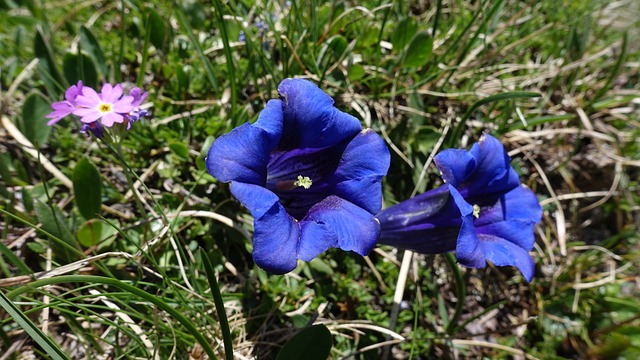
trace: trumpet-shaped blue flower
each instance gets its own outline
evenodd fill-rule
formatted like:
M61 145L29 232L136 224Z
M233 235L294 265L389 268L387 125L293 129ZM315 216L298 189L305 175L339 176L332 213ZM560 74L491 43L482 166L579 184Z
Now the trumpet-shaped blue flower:
M529 282L534 275L534 261L528 253L534 246L534 225L541 220L542 211L533 192L519 183L518 177L510 164L510 160L502 144L497 139L485 134L469 151L454 149L445 150L435 157L435 164L441 172L446 184L384 210L376 216L381 223L381 243L430 254L455 251L458 262L466 267L483 268L488 260L499 266L516 266Z
M281 98L269 101L254 124L246 123L217 139L210 148L206 162L208 172L222 182L231 182L230 191L251 213L254 218L253 257L257 265L272 273L282 274L295 269L298 259L308 261L330 248L334 247L366 255L378 241L379 224L374 216L381 208L381 180L388 170L390 155L382 139L371 130L363 130L356 118L335 108L331 98L311 82L299 79L286 79L277 87Z

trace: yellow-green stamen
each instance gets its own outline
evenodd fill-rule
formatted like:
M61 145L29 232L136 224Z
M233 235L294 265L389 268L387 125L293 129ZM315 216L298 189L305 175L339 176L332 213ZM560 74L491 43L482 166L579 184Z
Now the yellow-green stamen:
M480 214L480 206L476 204L474 204L473 207L473 215L475 218L479 218Z
M303 177L304 176L300 175L297 177L297 181L294 182L294 185L296 186L305 187L303 188L308 189L310 188L312 184L312 180L308 177L307 176Z

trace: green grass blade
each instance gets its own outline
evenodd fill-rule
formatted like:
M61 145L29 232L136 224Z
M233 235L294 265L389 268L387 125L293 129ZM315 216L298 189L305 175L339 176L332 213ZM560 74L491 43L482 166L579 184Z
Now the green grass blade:
M214 4L216 17L219 23L220 34L222 39L225 57L229 74L229 78L231 90L231 118L235 120L235 112L237 100L237 83L235 73L235 68L234 61L229 44L228 32L223 15L223 3L219 0L214 0L213 3ZM231 124L235 126L239 124Z
M233 360L233 348L231 335L222 297L216 277L214 269L208 256L204 250L201 250L204 266L211 289L223 337L225 352L225 356L227 360Z
M20 274L29 274L33 272L19 257L15 255L15 253L8 248L4 243L0 242L0 251L8 260L12 264L20 270Z
M590 103L590 107L605 94L614 80L618 74L627 56L628 36L626 32L623 35L623 39L621 47L620 54L606 82L599 90L596 94L593 99Z
M449 147L455 146L454 141L459 138L466 122L475 110L476 110L481 106L494 102L504 100L541 97L541 93L526 91L510 91L489 96L478 101L469 108L462 117L460 121L456 126L449 139Z
M100 276L80 275L65 275L52 278L37 280L28 285L20 287L6 294L6 298L13 298L26 292L43 286L62 283L83 282L113 286L130 293L152 303L176 319L196 340L211 359L218 359L208 340L203 336L202 332L195 327L192 322L177 310L172 307L160 298L136 287L115 279Z
M218 92L218 86L211 64L209 60L206 56L198 40L180 8L176 7L174 10L178 21L187 33L188 36L196 50L196 51L204 66L208 77L216 93Z
M456 328L461 315L465 305L466 293L467 295L466 283L454 255L451 253L445 253L444 257L447 263L451 269L454 275L455 280L456 296L457 300L455 308L454 313L450 320L446 326L446 331L450 336Z
M68 360L70 359L58 346L55 342L46 335L19 309L7 298L4 293L0 292L0 305L16 322L20 326L25 330L34 341L40 345L45 352L55 360Z

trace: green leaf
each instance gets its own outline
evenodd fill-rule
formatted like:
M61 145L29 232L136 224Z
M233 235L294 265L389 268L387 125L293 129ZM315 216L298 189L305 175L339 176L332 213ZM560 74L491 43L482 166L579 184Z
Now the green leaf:
M163 20L157 12L150 8L145 9L148 13L148 29L146 30L150 32L150 40L154 47L159 51L163 51L165 42L165 36L166 30L165 25Z
M11 159L10 154L2 152L4 153L0 153L0 179L1 179L8 185L14 185L14 181L12 176L10 164L11 164Z
M51 129L47 124L48 119L46 117L52 110L48 101L40 95L36 93L33 93L28 96L23 104L22 111L22 128L23 134L34 144L41 145L47 142Z
M391 35L391 43L393 47L393 51L397 53L401 53L404 48L415 35L418 29L418 25L416 19L413 17L407 17L399 22Z
M350 81L356 81L362 79L365 75L365 70L363 66L359 64L355 64L351 66L350 67L348 71L348 77Z
M100 174L97 168L92 164L88 158L84 158L77 163L72 178L76 203L80 212L85 219L95 218L97 213L99 213L102 203L101 194L102 196L101 179Z
M37 216L40 223L42 223L42 230L49 234L52 241L51 246L55 256L59 259L63 259L69 262L77 260L81 254L80 247L68 226L65 217L56 205L48 205L36 200L35 207Z
M546 115L538 117L531 118L526 120L527 126L520 121L516 122L512 124L508 127L508 131L512 131L527 128L532 128L538 125L549 123L557 122L571 119L577 116L575 114L563 114L559 115Z
M309 322L309 317L302 315L294 315L290 318L292 323L295 328L300 329L304 328Z
M39 329L20 309L15 306L13 302L6 297L4 293L0 292L0 305L19 326L23 328L28 335L43 349L45 353L55 360L68 360L69 358L59 346Z
M180 158L184 160L188 160L189 158L189 149L186 145L182 143L174 142L169 145L170 150L176 155Z
M408 67L419 67L425 65L428 61L431 55L433 43L431 36L425 31L424 31L417 34L411 41L408 47L404 56L403 64Z
M101 220L97 219L91 219L81 225L77 232L77 238L80 244L85 247L89 247L94 246L102 242L117 233L117 230L112 227L105 225Z
M328 46L333 52L335 57L337 58L341 56L343 54L347 47L348 43L346 38L340 35L336 35L331 38L328 42Z
M66 88L68 84L65 83L59 69L56 65L52 50L49 44L51 43L49 39L46 39L42 29L38 26L34 39L34 52L37 58L39 59L38 68L41 77L51 97L57 97L60 88Z
M594 345L589 351L593 358L600 359L618 359L622 352L631 346L631 340L628 336L621 334L617 332L613 332L603 337L603 344Z
M103 52L97 40L87 27L81 26L79 33L80 37L80 46L82 51L87 53L94 61L98 68L103 78L107 76L108 74L107 62Z
M326 360L329 356L332 345L332 337L330 332L325 325L313 325L301 331L288 341L277 355L276 360Z
M98 74L96 68L96 66L91 57L90 57L84 53L77 54L67 53L64 58L63 63L63 71L68 82L74 84L81 80L82 80L84 85L94 88L98 86Z
M333 270L330 266L329 264L319 258L314 258L308 263L310 267L316 271L317 271L324 274L329 275L333 274Z

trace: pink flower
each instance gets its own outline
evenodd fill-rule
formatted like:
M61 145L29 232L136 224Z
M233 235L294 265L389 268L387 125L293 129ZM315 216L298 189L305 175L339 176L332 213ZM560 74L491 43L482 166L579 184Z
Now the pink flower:
M123 90L121 85L112 86L108 83L104 85L100 94L88 87L83 88L82 93L76 99L78 107L72 113L75 115L80 116L83 123L91 123L101 119L102 126L111 127L115 123L124 123L124 118L122 114L128 113L134 109L132 103L135 99L131 96L123 96Z
M65 93L65 98L66 100L58 102L53 103L52 107L54 111L47 115L46 118L52 119L46 124L49 126L53 125L63 118L73 113L77 109L77 105L76 100L77 96L82 93L83 89L83 85L81 79L77 84L70 87Z

